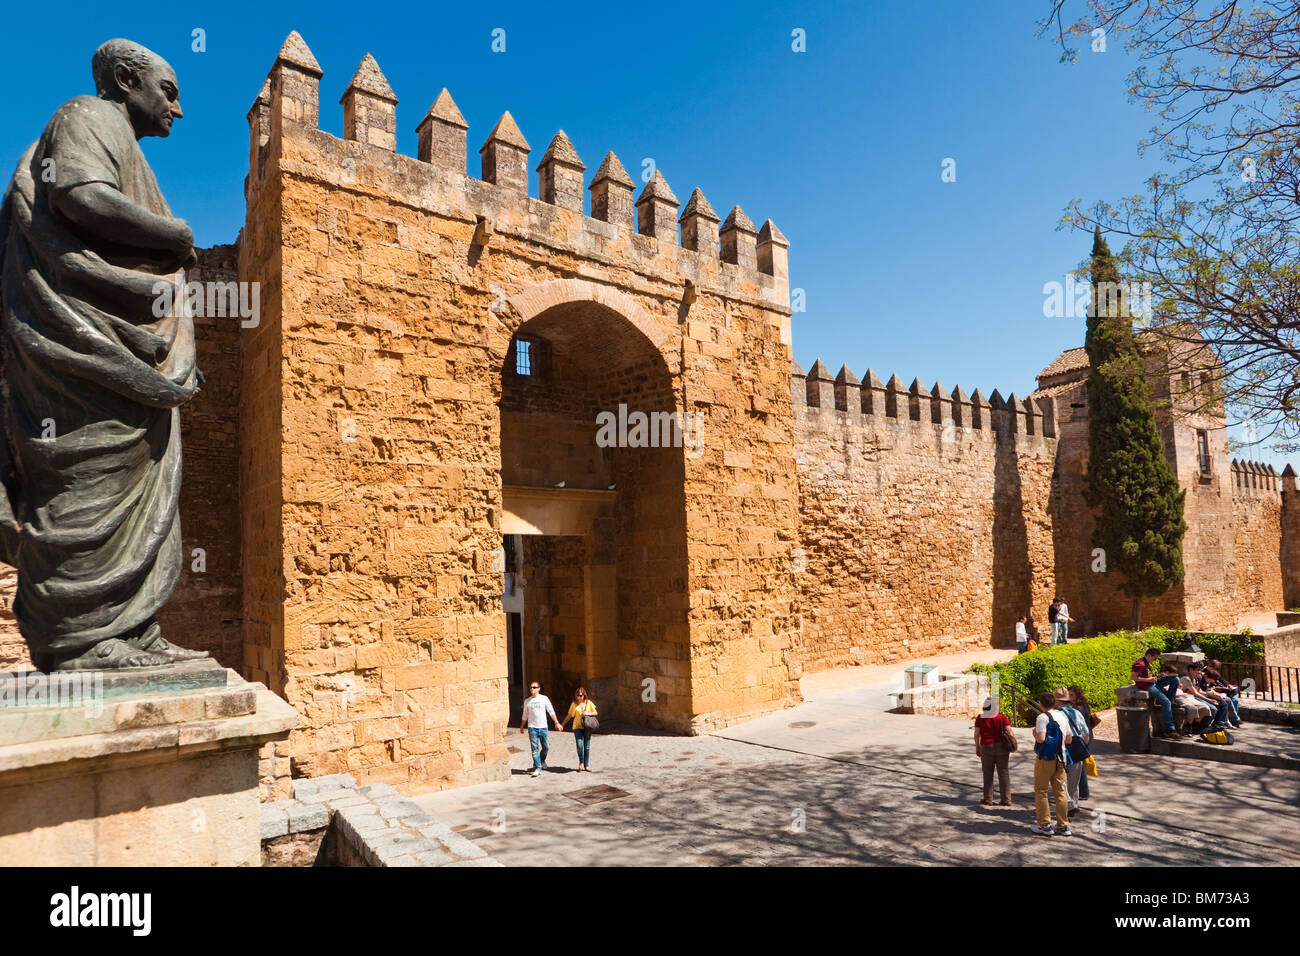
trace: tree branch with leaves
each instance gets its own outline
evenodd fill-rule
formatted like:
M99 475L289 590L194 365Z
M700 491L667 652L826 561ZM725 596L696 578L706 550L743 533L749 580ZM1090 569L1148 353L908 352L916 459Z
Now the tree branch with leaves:
M1138 147L1143 156L1155 149L1166 168L1148 178L1143 193L1086 207L1076 198L1066 209L1061 225L1103 230L1126 239L1117 264L1135 283L1149 283L1155 308L1142 322L1155 337L1207 343L1218 359L1208 371L1219 385L1210 404L1222 400L1235 421L1250 420L1259 436L1282 450L1300 449L1300 170L1296 161L1300 134L1300 11L1293 2L1207 3L1196 0L1093 0L1079 4L1078 20L1066 15L1074 0L1050 0L1050 13L1039 25L1039 33L1058 42L1064 63L1078 60L1081 37L1117 35L1137 63L1130 73L1128 94L1156 115L1155 125Z

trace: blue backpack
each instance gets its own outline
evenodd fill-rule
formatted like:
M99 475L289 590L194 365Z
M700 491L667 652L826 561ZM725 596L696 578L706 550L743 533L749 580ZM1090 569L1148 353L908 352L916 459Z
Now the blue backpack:
M1040 759L1062 761L1068 766L1070 762L1070 758L1063 745L1063 731L1053 716L1049 712L1048 716L1049 720L1045 733L1045 739L1039 743L1035 743L1035 752Z
M1070 759L1070 764L1085 760L1089 755L1089 747L1084 738L1089 737L1090 731L1082 713L1067 704L1062 708L1070 722L1072 737L1072 741L1067 747L1067 754Z

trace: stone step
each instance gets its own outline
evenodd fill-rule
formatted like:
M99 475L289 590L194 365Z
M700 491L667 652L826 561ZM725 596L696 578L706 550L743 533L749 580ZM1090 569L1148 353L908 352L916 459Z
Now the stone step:
M1253 728L1241 732L1230 730L1235 740L1234 745L1217 745L1205 743L1194 737L1175 740L1159 738L1151 738L1151 752L1155 754L1280 770L1300 771L1300 733L1289 732L1278 729L1263 733Z

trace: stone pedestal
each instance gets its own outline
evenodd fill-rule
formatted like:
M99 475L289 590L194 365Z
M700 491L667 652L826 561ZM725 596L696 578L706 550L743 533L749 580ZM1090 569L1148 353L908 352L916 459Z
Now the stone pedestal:
M1173 665L1181 676L1187 674L1189 664L1204 662L1205 654L1199 651L1195 652L1180 651L1178 652L1162 652L1160 656L1161 665L1167 663Z
M0 676L0 865L76 866L260 865L260 806L258 786L258 750L265 742L285 739L299 719L293 708L259 684L252 684L208 661L179 667L112 674Z

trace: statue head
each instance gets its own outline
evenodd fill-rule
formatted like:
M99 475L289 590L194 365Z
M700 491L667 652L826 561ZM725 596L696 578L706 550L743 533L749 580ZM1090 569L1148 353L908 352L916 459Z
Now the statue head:
M168 137L173 120L183 116L179 103L179 86L175 72L164 59L141 45L124 39L110 39L97 49L92 60L92 71L99 98L123 104L137 139L147 136Z

